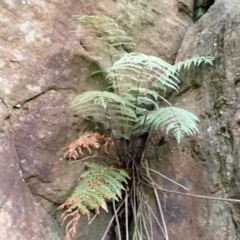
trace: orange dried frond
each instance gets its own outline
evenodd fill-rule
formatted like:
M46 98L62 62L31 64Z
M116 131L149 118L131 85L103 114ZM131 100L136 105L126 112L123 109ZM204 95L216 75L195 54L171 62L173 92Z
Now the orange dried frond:
M83 149L86 149L90 155L92 152L91 147L98 148L99 148L101 145L105 153L109 153L109 151L114 145L113 139L110 137L105 136L100 134L96 132L94 133L86 133L82 135L77 139L71 143L66 147L61 150L66 150L65 155L64 153L64 158L69 158L78 159L76 158L80 155L79 154L83 155Z
M100 140L103 147L104 152L108 154L111 148L112 150L114 147L114 142L112 138L110 137L105 136L103 135L99 135L99 140Z
M65 240L71 240L71 238L75 236L76 232L76 227L80 218L79 210L78 207L75 211L71 212L68 211L68 210L63 213L61 217L62 225L63 223L68 217L72 217L72 218L68 223L66 226L66 235L64 239Z
M90 147L99 148L100 146L98 139L98 133L87 133L83 135L82 135L77 139L71 143L66 147L63 149L62 150L68 149L64 155L64 158L67 158L65 157L76 159L79 155L79 154L83 155L83 149L85 148L90 153L88 154L92 154L92 151Z

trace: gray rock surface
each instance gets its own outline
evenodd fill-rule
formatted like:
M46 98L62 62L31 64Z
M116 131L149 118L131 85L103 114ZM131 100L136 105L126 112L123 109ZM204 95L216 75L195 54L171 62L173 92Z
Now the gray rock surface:
M185 152L187 153L190 162L195 161L196 170L195 174L201 174L202 188L199 187L199 182L195 182L198 193L202 192L208 195L229 198L239 199L239 99L239 76L240 48L239 23L240 17L239 1L235 0L230 2L223 0L218 0L198 22L188 30L178 55L178 60L199 54L211 54L215 56L214 67L201 66L198 70L193 69L189 72L182 75L183 87L187 89L175 99L179 104L186 106L191 109L201 117L201 126L199 136L188 143ZM239 239L240 235L239 214L239 204L232 204L216 201L210 201L204 206L200 206L205 215L198 220L204 222L205 233L208 235L204 239ZM184 153L179 153L179 159L185 162L186 157ZM185 171L184 164L178 167L178 171Z

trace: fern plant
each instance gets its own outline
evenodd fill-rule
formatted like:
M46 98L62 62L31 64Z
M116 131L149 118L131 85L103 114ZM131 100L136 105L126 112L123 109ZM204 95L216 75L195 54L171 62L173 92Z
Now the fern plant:
M143 231L148 240L153 240L153 234L148 232L147 225L153 225L145 219L144 213L156 219L154 212L147 203L147 194L144 193L143 186L145 184L152 187L158 204L159 211L161 212L161 207L156 190L158 185L152 179L147 165L143 161L144 150L146 147L146 143L152 129L165 129L167 134L172 133L179 144L183 136L192 136L198 132L197 125L199 121L198 117L187 110L173 106L166 98L166 90L178 91L180 82L178 75L181 70L202 64L212 64L214 59L212 56L199 56L179 62L173 65L168 63L160 58L136 52L124 52L125 47L132 44L131 40L123 31L119 30L118 26L114 20L102 15L74 15L70 20L79 22L82 27L83 38L90 40L100 39L107 50L112 65L106 70L99 70L94 73L101 72L113 84L104 91L87 91L75 97L71 104L72 109L83 117L103 124L107 135L102 135L98 133L85 133L65 148L65 157L76 160L86 149L91 159L92 148L103 148L105 154L109 154L109 148L114 149L114 158L118 163L119 169L108 166L102 166L91 163L86 164L88 170L82 174L80 182L73 193L58 209L68 208L61 217L62 221L71 218L66 227L66 240L70 240L76 233L76 227L81 214L90 216L90 211L94 210L98 215L100 206L107 211L106 199L120 200L123 192L124 197L117 209L113 203L114 215L101 240L103 240L114 219L118 234L118 239L130 240L129 231L130 222L131 218L135 225L132 239L143 239ZM163 229L163 236L168 240L168 236L165 224L159 224L160 229ZM86 47L95 45L95 41L89 41L81 45ZM131 179L123 168L129 170ZM123 226L119 221L123 216L124 220ZM122 48L120 52L115 50L120 47ZM128 184L128 191L123 187ZM164 223L164 217L161 222Z

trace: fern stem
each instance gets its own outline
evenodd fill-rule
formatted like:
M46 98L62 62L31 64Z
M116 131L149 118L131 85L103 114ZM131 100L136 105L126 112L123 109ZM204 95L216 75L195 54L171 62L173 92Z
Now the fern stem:
M143 194L141 186L139 188L137 199L138 198L139 205L138 208L139 223L141 227L141 239L143 239L143 232L145 232L147 236L147 239L150 240L146 224L145 219L146 215L145 217L144 211L145 203Z
M90 156L80 159L69 162L70 163L75 163L80 161L84 161L91 158L99 158L106 159L106 157L99 156L97 155L92 155L94 156Z
M144 231L146 234L148 239L151 240L150 237L148 229L146 224L145 217L144 213L142 213L144 212L140 213L142 219L144 230Z
M154 240L153 235L153 226L152 222L151 213L149 210L150 207L146 198L145 199L145 200L144 204L146 204L145 208L146 207L149 220L150 230L151 237L149 238L152 240ZM144 195L144 191L142 187L141 186L141 190Z
M118 84L117 77L116 76L116 72L117 71L113 70L114 74L114 79L116 87L117 94L120 95L119 93ZM107 46L107 49L111 63L112 66L114 63L110 50L109 46Z
M137 89L135 102L135 106L137 107L137 101L139 93L140 81L138 81L137 85ZM142 68L138 78L138 80L141 78L143 71L144 68ZM136 107L135 110L135 114L137 114L137 109Z
M108 110L106 107L106 116L109 124L111 136L114 142L115 147L118 155L121 161L122 161L122 157L119 150L117 145L116 140L113 135L113 131L110 119L108 112Z
M150 206L148 204L149 208L149 209L151 213L158 225L162 232L164 233L164 231L161 224L158 219L158 218L155 214Z
M164 230L164 236L166 240L169 240L167 227L166 224L162 209L160 200L156 189L153 189L157 202L159 210L160 210L160 214L162 219Z
M131 207L133 215L134 223L135 224L134 229L133 239L135 239L136 233L138 236L138 227L139 227L137 223L137 206L136 197L137 199L136 192L137 192L136 187L136 183L135 172L133 168L132 182L131 191L131 199L130 197L131 203Z
M141 215L138 210L138 217L139 231L138 236L139 234L139 239L143 239L143 227Z
M98 215L99 214L95 214L93 218L92 217L91 222L90 220L88 224L90 225Z
M201 195L186 193L179 192L171 190L163 189L161 189L162 191L176 194L192 197L205 199L207 200L211 200L222 201L236 203L240 203L240 200L236 199L229 199L225 198L213 197Z
M162 174L157 171L156 171L152 169L148 168L148 170L153 172L157 174L171 182L177 185L187 191L188 191L188 189L182 185L169 178Z
M156 183L153 179L150 180L148 176L143 173L141 173L141 178L147 182L145 182L141 181L142 184L146 186L151 188L155 188L161 191L162 188L158 185ZM165 195L163 196L167 198L167 196L162 190L162 194Z
M112 199L113 208L116 222L118 233L118 239L121 240L122 238L121 237L121 233L119 221L117 212L116 211L115 201L116 200Z
M126 240L129 240L129 228L128 224L129 226L128 217L128 194L126 190L125 195L125 201L124 199L125 205L125 228L126 236Z
M117 94L120 96L118 85L117 76L116 77L116 72L117 71L113 70L114 74L114 79L116 87ZM110 53L110 49L108 45L107 48L107 49L110 59L112 66L114 63L111 52ZM124 134L124 129L122 125L121 128L121 133ZM119 154L119 150L118 152L119 156L122 161L121 155ZM124 145L126 145L126 141L124 138ZM124 121L120 120L120 123L123 124L123 122Z
M118 95L119 97L120 95L118 86L117 75L116 77L116 72L117 71L113 70L114 74L114 79L116 87L116 91ZM108 47L107 45L107 49L110 59L112 66L114 63L111 52L110 51L109 45ZM124 129L122 125L121 128L121 133L124 134ZM120 122L123 126L123 121L121 120L120 121ZM124 145L126 144L126 140L124 140Z
M160 214L162 221L164 230L163 234L166 240L169 240L167 227L166 224L162 209L160 200L156 189L154 188L153 187L154 194L157 202L158 208L160 212ZM146 164L146 168L147 176L148 176L151 181L152 179L149 172L147 162Z
M136 141L132 150L133 154L136 150L137 152L137 141L139 137L140 137L143 130L146 122L147 115L146 113L143 124L141 126L140 130L137 135L136 137ZM146 146L146 143L149 135L149 133L145 142L142 150L141 151L143 152L140 154L143 155L144 150ZM141 160L139 163L140 166L141 162ZM142 160L142 156L141 157Z
M138 81L137 86L137 89L135 101L135 108L136 106L135 111L136 116L137 114L137 101L139 93L140 81ZM136 149L137 141L139 134L136 139L136 141L135 145L132 145L132 152L133 154ZM141 70L141 71L139 75L138 80L141 78L143 72L144 66Z
M102 236L101 240L104 240L113 222L115 218L115 214L111 219L107 227L106 228L106 229L103 236ZM124 201L122 202L121 203L116 210L116 213L118 213L118 212L121 208L124 203Z

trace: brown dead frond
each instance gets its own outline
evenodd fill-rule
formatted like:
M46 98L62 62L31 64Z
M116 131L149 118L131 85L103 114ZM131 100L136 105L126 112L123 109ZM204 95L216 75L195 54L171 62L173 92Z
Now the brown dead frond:
M97 148L102 147L104 152L107 153L109 153L109 151L114 145L112 138L104 135L98 134L100 133L94 132L96 133L86 133L82 135L77 139L71 143L66 147L61 150L66 150L65 155L64 153L64 158L69 158L78 159L76 158L80 155L79 154L83 155L83 149L86 149L90 155L92 152L91 147Z
M60 218L61 224L62 226L68 218L72 219L67 223L65 230L66 234L64 240L71 240L71 238L75 236L76 232L76 228L80 218L80 213L88 216L88 221L90 221L90 212L85 206L81 205L72 211L71 209L68 209L64 212L63 213ZM73 204L74 204L74 201L71 201L71 198L70 198L57 208L59 209L58 210L68 207Z
M68 210L63 213L60 219L62 224L67 218L71 217L72 219L67 223L66 228L66 235L64 239L65 240L71 240L71 238L75 236L76 232L76 227L80 218L79 210L78 208L72 212L68 211ZM59 208L60 209L61 205Z
M112 150L114 147L114 142L112 138L110 137L108 137L104 135L99 135L98 138L99 136L99 141L101 142L104 152L108 154L111 148Z

